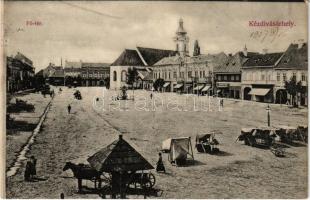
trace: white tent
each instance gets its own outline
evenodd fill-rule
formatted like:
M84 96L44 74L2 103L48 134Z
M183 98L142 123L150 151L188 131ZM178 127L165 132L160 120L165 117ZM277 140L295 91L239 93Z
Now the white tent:
M192 149L191 138L189 137L182 137L178 138L170 138L162 142L162 151L168 153L170 153L169 154L168 158L171 163L173 163L177 164L178 161L186 161L187 159L188 154L193 161L194 159L193 151Z

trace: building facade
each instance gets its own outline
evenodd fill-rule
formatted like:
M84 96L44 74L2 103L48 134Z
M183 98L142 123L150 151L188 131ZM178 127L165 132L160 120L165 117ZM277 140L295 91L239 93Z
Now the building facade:
M136 47L136 49L125 49L119 57L111 64L110 69L110 89L117 90L124 86L128 86L127 81L127 74L129 68L136 68L140 74L144 74L142 76L138 77L140 82L148 83L147 84L145 89L149 89L151 84L149 80L152 72L149 68L164 57L172 56L176 54L176 51L158 49L141 47Z
M227 60L226 54L222 53L212 55L210 54L204 55L200 53L200 46L199 51L195 51L195 56L189 56L188 51L188 46L189 38L183 26L183 21L182 18L179 22L179 26L176 32L176 35L174 40L176 44L176 50L177 54L174 56L166 57L154 64L153 69L153 80L163 79L165 83L161 89L162 91L169 92L189 93L206 94L213 94L214 75L213 73L214 69L218 67L221 63ZM198 40L197 45L198 47Z
M103 63L82 63L81 72L81 76L82 80L81 85L84 86L103 86L105 85L105 81L110 75L110 69L109 65L111 64Z
M24 55L19 52L18 52L15 57L7 57L6 61L7 69L7 92L13 93L22 90L30 89L34 87L34 79L35 69L33 66L33 62L28 58Z

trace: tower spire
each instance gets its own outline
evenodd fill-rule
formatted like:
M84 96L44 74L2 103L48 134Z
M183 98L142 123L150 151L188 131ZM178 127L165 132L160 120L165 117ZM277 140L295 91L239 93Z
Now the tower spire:
M189 55L188 48L189 39L187 35L187 33L184 28L183 20L184 19L180 18L178 28L176 32L176 37L175 35L174 40L176 43L176 52L177 50L180 56L185 56Z

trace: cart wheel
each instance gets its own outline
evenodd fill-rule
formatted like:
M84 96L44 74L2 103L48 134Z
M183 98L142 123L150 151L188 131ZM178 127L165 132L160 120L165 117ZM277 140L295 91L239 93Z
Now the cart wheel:
M156 181L156 180L155 176L151 173L148 174L148 179L151 183L151 187L153 187L155 185Z

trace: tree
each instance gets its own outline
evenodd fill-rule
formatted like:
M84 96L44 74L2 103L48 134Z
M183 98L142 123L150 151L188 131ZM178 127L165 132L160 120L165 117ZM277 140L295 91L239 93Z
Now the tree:
M195 40L194 47L194 49L193 56L197 56L200 55L200 47L198 43L198 40Z
M289 80L291 81L285 81L285 86L284 86L286 90L291 96L292 104L294 107L298 107L297 100L296 102L296 98L299 92L300 93L301 93L303 89L302 90L302 85L301 81L297 82L295 76L294 76Z
M162 88L165 83L164 79L158 78L160 79L155 80L155 81L153 85L154 89L157 91L158 91Z
M132 68L128 68L127 77L127 78L126 82L129 86L130 84L133 91L133 101L134 99L134 84L136 81L138 77L138 72L136 68L134 67Z

